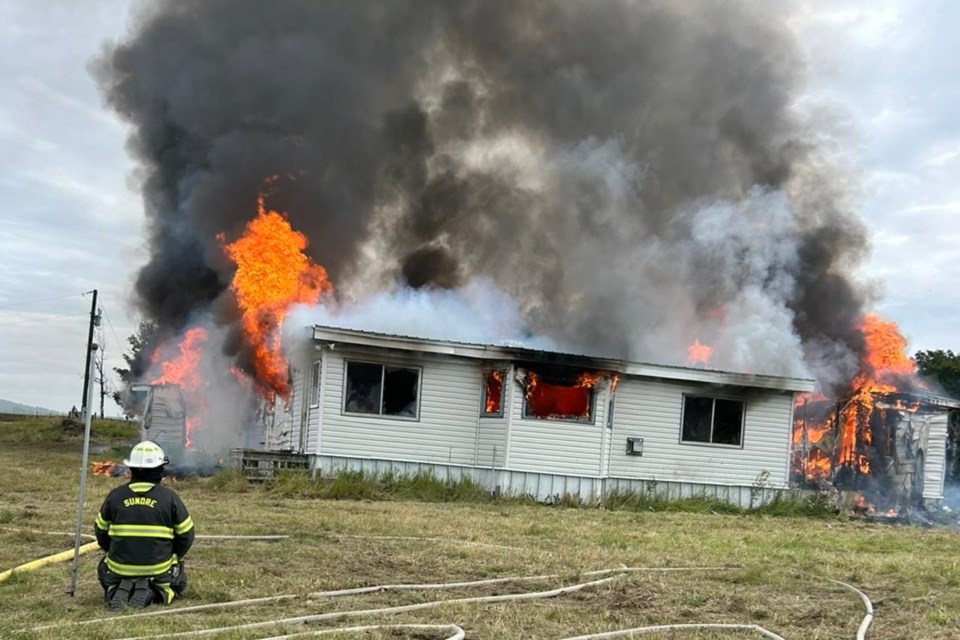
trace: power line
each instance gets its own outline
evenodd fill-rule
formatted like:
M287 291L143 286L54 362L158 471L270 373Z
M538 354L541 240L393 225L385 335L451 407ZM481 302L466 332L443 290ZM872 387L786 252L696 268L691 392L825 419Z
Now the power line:
M88 314L84 313L79 314L49 314L45 317L37 318L38 317L20 319L15 321L0 323L0 326L5 326L33 322L47 322L82 317Z
M80 293L77 293L54 297L23 301L2 305L0 305L0 309L4 309L12 307L43 302L54 301L79 296L85 296L88 292L84 292Z
M108 315L105 309L101 306L101 311L109 326L112 332L118 347L121 353L123 352L123 346Z

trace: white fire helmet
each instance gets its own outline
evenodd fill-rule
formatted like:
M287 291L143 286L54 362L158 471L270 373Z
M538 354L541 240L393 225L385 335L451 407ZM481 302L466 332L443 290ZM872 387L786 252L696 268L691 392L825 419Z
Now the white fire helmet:
M169 462L162 449L159 445L151 441L146 440L137 444L132 448L129 458L123 461L124 465L130 468L151 469L160 467Z

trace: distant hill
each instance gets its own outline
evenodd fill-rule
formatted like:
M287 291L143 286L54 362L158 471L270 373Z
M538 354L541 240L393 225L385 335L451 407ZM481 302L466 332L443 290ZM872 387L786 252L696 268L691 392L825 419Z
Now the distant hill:
M41 407L26 405L2 399L0 399L0 413L34 415L59 415L64 412L55 411Z

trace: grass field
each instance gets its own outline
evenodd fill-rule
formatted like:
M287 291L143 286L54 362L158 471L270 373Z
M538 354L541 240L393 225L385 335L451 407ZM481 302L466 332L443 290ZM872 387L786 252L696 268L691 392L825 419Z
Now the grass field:
M372 615L313 625L276 625L251 631L219 633L215 638L259 638L348 626L414 623L460 625L473 640L556 639L642 626L688 623L757 624L789 640L854 639L865 610L858 596L829 579L855 584L872 599L877 613L868 638L932 640L960 638L960 533L950 529L870 524L840 516L815 518L723 513L652 510L549 507L518 501L492 501L470 491L439 491L397 483L392 493L316 490L305 477L289 476L274 484L252 485L228 472L211 478L184 480L173 485L190 508L199 534L288 534L292 537L276 542L198 540L187 561L191 584L186 598L174 607L383 584L447 582L556 574L556 578L444 590L387 591L340 597L293 598L229 609L141 618L107 611L94 573L99 551L81 557L77 596L64 596L70 580L69 561L16 575L0 585L0 638L124 638L242 624L319 613L377 608L477 596L547 590L587 581L586 572L622 566L661 568L696 567L690 571L637 571L593 587L547 599L494 603L457 603L412 612ZM29 532L70 532L75 519L81 438L60 433L49 419L0 420L0 571L72 547L71 536ZM103 458L123 451L133 433L128 425L112 423L93 426ZM452 636L439 630L341 632L321 637L432 640ZM122 479L90 478L84 512L84 529L88 534L101 499ZM644 637L709 640L762 637L753 631L672 631ZM97 624L28 631L43 625L96 619L110 618ZM368 495L367 499L330 499L349 495Z

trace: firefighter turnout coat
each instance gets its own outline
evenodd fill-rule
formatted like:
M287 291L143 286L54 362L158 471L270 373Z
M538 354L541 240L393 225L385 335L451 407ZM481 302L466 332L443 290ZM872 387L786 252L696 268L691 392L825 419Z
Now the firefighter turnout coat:
M101 507L95 522L95 533L100 547L107 552L105 562L108 569L119 576L140 577L158 576L170 570L189 549L195 539L193 522L184 504L175 492L161 485L148 482L130 482L111 491Z

